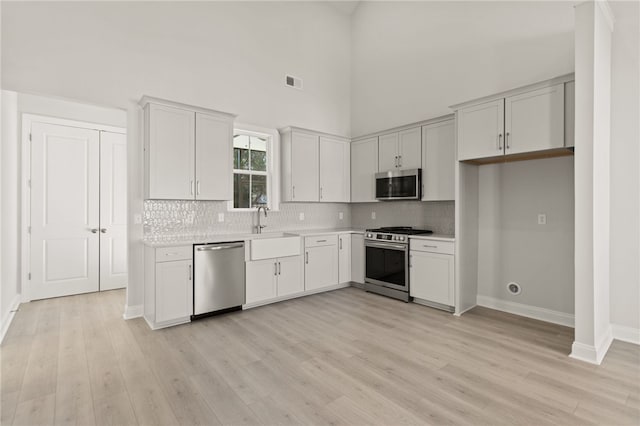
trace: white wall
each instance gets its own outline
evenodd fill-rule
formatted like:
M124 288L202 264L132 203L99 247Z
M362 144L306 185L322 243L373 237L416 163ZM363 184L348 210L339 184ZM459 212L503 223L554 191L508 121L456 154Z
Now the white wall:
M352 36L352 134L356 136L450 113L448 106L457 103L573 72L573 2L362 2L354 13Z
M633 337L635 329L635 341L640 343L640 251L640 174L639 170L640 142L640 24L640 4L636 2L626 2L618 1L611 4L616 20L612 39L611 128L611 288L611 321L614 326L614 337L624 337L617 333L617 328L627 329Z
M237 114L239 122L274 128L292 125L350 136L350 23L348 17L324 4L313 2L163 2L11 3L3 2L2 27L3 85L12 90L58 96L127 110L130 231L128 306L142 304L142 224L133 224L133 214L142 213L142 147L140 133L141 116L136 102L145 94ZM284 76L288 73L304 79L304 91L284 87Z
M566 324L573 325L571 320L574 310L574 205L573 156L565 157L479 166L479 227L478 290L479 302L485 303L488 296L490 303L510 302L551 311L545 319L560 321L567 320ZM511 295L506 288L507 284L513 281L519 283L523 291L518 295ZM547 225L538 225L538 213L547 214Z

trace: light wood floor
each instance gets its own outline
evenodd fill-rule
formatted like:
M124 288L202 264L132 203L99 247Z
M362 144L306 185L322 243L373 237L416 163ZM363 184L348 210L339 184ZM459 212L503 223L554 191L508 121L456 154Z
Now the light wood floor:
M477 307L460 318L422 306L403 303L349 288L152 332L142 319L122 321L123 290L40 301L21 305L2 347L2 424L30 425L43 424L149 424L271 424L386 424L482 424L537 425L640 424L640 348L615 341L602 366L594 366L567 358L574 330Z

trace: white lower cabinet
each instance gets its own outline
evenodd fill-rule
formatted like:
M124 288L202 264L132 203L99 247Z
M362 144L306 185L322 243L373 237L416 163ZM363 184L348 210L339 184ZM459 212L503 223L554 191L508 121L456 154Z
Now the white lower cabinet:
M156 329L188 322L193 312L193 278L192 245L187 246L162 248L145 247L145 283L144 306L144 317L152 329Z
M364 234L352 234L352 238L351 241L352 245L351 250L351 281L362 284L364 283L365 267L365 259Z
M412 239L410 253L410 295L415 298L447 307L453 307L455 303L454 296L454 271L455 259L453 253L453 242L434 242L422 240L415 245Z
M305 282L305 291L314 290L337 285L339 280L338 267L338 240L336 235L325 235L327 236L309 237L305 237L305 266L304 270Z
M339 263L338 267L339 275L339 284L350 282L352 280L351 261L351 252L352 238L351 234L339 234L338 237L338 243Z
M304 291L304 284L302 272L302 256L291 256L287 257L246 262L246 304L256 303L272 299L297 293Z

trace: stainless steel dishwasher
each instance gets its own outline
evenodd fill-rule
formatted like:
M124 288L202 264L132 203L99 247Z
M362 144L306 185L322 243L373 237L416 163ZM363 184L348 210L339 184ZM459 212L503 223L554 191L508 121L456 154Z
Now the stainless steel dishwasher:
M192 319L215 314L241 309L245 301L245 257L244 242L229 242L227 243L205 244L194 245L194 289L193 312Z

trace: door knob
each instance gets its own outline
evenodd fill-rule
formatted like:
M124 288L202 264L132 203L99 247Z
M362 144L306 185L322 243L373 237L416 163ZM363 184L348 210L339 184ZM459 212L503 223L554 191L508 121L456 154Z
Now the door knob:
M90 230L92 234L93 232L94 234L98 232L98 229L97 228L93 228Z
M101 228L100 231L102 233L106 233L107 231L107 229L105 228Z

